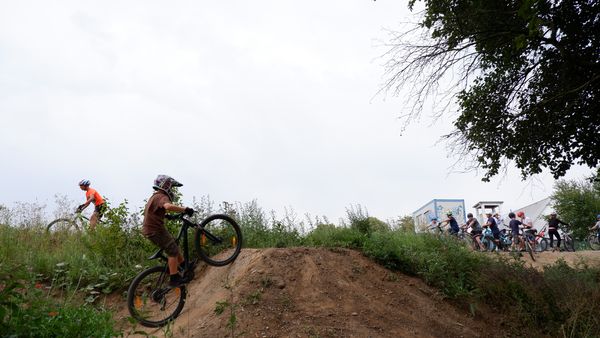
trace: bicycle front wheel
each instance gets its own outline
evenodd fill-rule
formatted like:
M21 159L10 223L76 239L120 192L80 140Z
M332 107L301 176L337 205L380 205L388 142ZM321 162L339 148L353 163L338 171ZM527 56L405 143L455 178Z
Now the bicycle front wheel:
M597 235L596 235L593 234L588 236L588 243L590 246L592 250L600 250L600 241Z
M532 260L535 261L535 258L531 243L530 244L529 240L525 240L525 244L526 250L529 254Z
M167 265L151 267L144 271L134 278L128 290L127 299L128 308L131 316L145 326L150 327L160 327L165 325L179 315L185 305L186 293L186 289L184 285L174 288L169 287L169 275Z
M77 230L78 229L77 225L72 219L68 218L58 218L47 225L46 230L46 231L50 232L51 231L67 231L73 229Z
M566 250L570 252L574 252L575 250L575 246L573 238L569 236L565 236L564 241L564 246Z
M218 214L210 216L200 223L195 235L195 241L196 249L200 256L207 264L215 266L224 266L234 261L239 254L242 246L242 234L239 226L232 217L222 214Z

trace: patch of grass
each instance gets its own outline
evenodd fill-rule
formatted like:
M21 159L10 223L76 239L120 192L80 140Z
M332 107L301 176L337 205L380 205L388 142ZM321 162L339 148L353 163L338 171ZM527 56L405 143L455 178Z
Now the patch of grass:
M262 296L262 289L259 289L246 296L245 300L245 304L249 304L254 305L258 304Z
M271 277L269 276L265 276L267 277L263 277L260 282L262 287L265 288L267 288L273 285L273 281Z
M222 301L217 301L215 306L214 313L217 315L221 315L230 305L228 301L224 300Z
M4 279L0 281L0 331L4 335L15 337L108 337L121 335L118 331L114 329L115 324L111 312L91 306L59 302L35 287L40 284L30 283L21 283Z

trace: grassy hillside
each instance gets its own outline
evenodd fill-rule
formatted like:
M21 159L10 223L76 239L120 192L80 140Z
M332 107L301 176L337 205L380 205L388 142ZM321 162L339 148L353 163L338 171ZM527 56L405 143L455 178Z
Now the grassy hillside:
M582 265L574 268L561 261L540 271L525 267L523 263L508 256L474 253L453 239L405 232L373 217L359 207L349 209L347 218L336 225L321 219L298 221L291 213L280 219L274 215L269 216L253 202L243 205L226 205L225 210L212 210L209 203L197 205L198 219L212 212L234 212L242 227L245 240L244 246L253 248L306 246L343 247L357 249L389 269L422 278L426 283L439 289L444 295L476 316L479 307L484 303L511 320L506 332L515 332L522 325L542 335L578 337L597 335L600 330L600 270ZM121 333L104 301L108 295L123 293L134 276L151 263L145 259L156 249L140 234L139 213L128 211L125 203L108 211L104 222L93 232L45 232L43 218L29 224L14 222L0 226L0 332L21 336L112 336ZM174 230L177 224L168 224ZM4 212L16 212L5 208Z

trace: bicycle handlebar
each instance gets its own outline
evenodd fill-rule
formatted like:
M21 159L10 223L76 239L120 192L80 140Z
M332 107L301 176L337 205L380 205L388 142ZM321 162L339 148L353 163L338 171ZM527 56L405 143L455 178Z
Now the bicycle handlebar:
M173 220L182 219L185 214L186 213L177 213L173 214L165 214L165 218L169 220Z

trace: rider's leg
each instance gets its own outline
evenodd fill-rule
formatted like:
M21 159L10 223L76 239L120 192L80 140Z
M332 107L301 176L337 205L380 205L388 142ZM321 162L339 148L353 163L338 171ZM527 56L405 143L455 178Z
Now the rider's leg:
M478 244L478 248L480 251L485 249L484 248L483 243L481 241L481 235L476 235L478 236L475 236L476 243Z
M159 247L164 250L167 256L167 263L169 271L170 277L169 286L176 287L183 283L183 280L181 276L178 272L178 267L180 260L183 261L183 258L180 252L177 244L174 238L166 229L163 228L155 233L147 236L148 239L154 243Z
M556 235L557 241L557 245L556 249L560 250L561 238L557 230L551 229L553 230L549 230L550 242L550 246L553 247L553 240ZM554 248L553 249L554 251Z
M95 228L97 224L99 217L99 216L98 212L94 211L90 219L90 229L91 231L95 230Z

